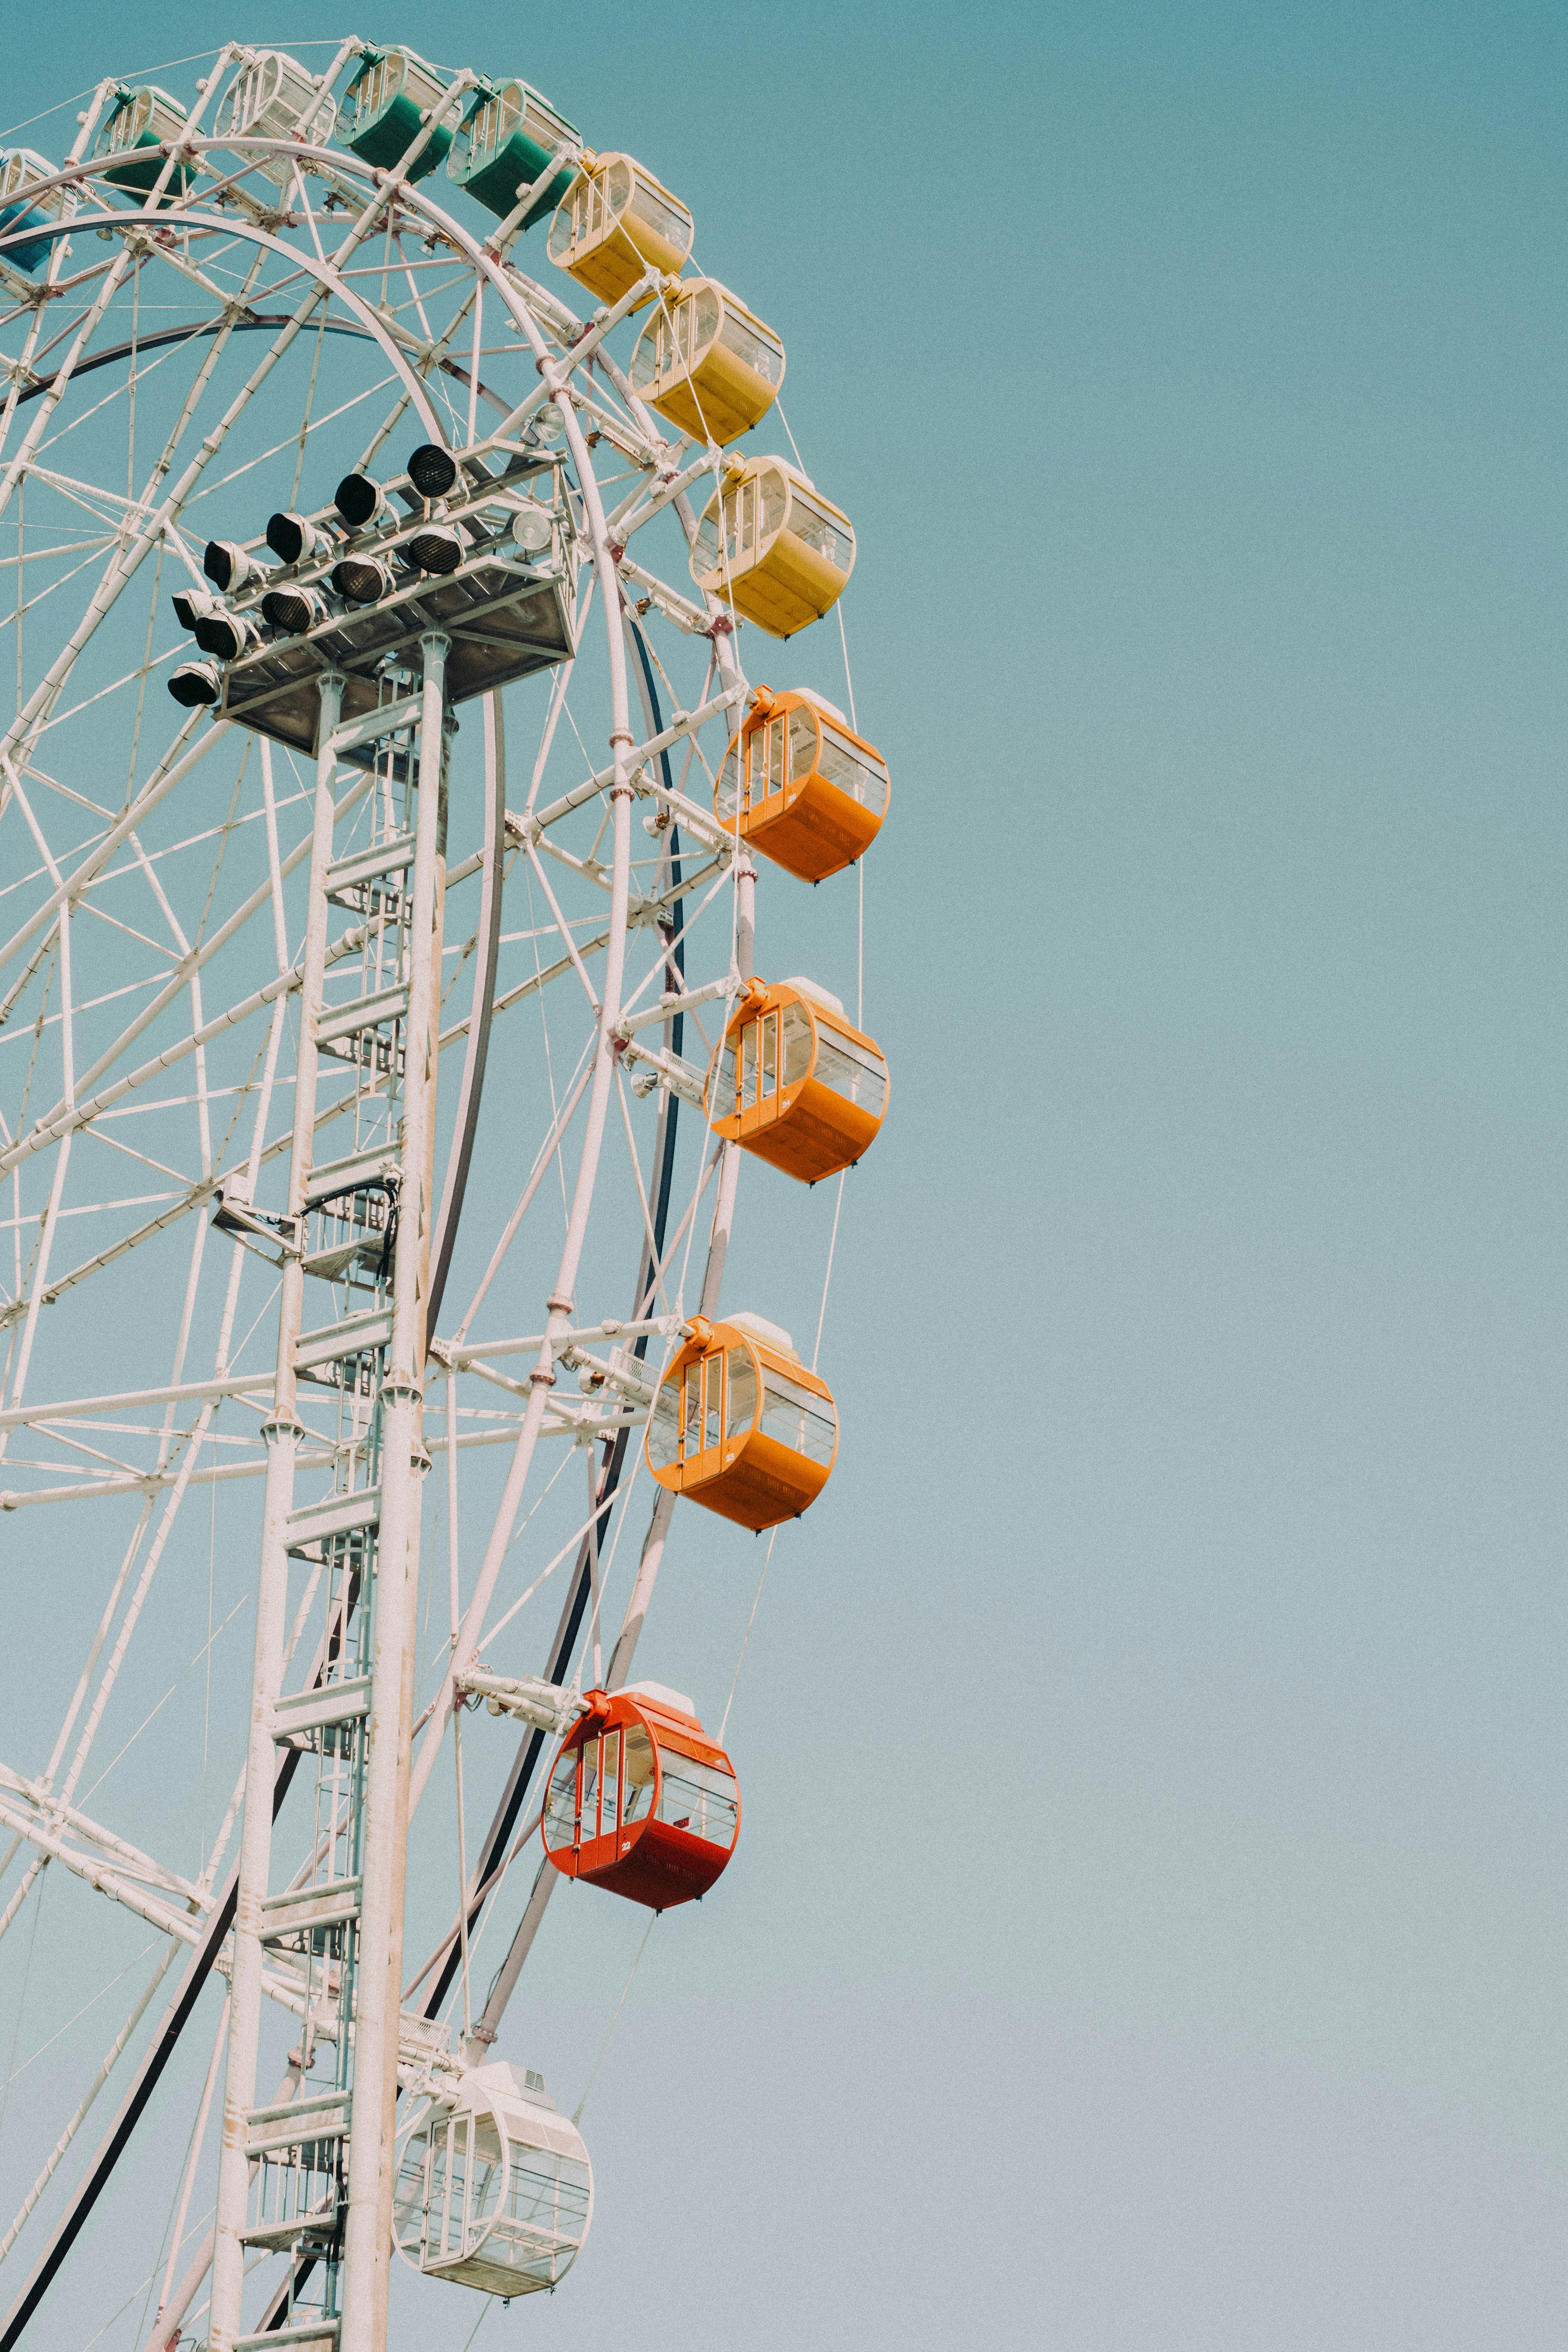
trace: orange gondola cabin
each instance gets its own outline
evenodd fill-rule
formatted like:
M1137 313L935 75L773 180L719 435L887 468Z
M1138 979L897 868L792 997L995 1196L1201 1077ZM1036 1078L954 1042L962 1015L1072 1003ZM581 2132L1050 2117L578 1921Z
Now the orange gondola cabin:
M795 978L769 986L754 980L740 1003L710 1066L705 1110L713 1131L803 1181L814 1183L858 1162L878 1133L885 1117L889 1088L888 1066L874 1040L847 1023L841 1002L805 979Z
M837 1408L825 1381L804 1366L786 1333L758 1317L740 1313L719 1324L694 1318L691 1339L672 1362L655 1398L645 1444L649 1466L658 1484L756 1533L801 1515L826 1486L838 1448Z
M740 1822L739 1788L727 1755L703 1730L690 1700L655 1683L642 1683L611 1694L597 1690L587 1695L587 1709L561 1748L551 1775L542 1828L547 1858L562 1873L660 1911L702 1896L721 1874L736 1844Z
M854 863L874 841L887 813L891 793L887 765L879 751L853 730L841 710L805 689L779 694L759 686L738 735L730 743L715 792L715 810L727 827L737 825L742 840L802 879L816 883Z

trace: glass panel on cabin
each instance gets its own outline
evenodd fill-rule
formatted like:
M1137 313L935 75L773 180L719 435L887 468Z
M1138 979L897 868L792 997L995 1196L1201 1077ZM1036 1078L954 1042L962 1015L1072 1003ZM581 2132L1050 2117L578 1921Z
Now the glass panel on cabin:
M734 1843L737 1822L737 1784L729 1773L666 1748L663 1752L663 1777L658 1819L726 1849Z
M769 1367L764 1371L762 1430L767 1436L826 1467L832 1461L837 1426L830 1401L805 1389Z
M789 715L790 773L791 781L798 781L812 772L816 761L817 743L817 721L810 710L796 709Z
M888 794L888 774L885 765L851 743L824 719L821 724L821 755L817 763L819 772L829 782L879 817L885 813Z
M743 1347L729 1349L726 1360L726 1434L731 1438L745 1435L749 1431L755 1414L757 1390L755 1365L749 1349Z
M690 225L686 215L659 190L639 176L631 198L630 216L633 223L643 222L662 239L679 249L687 246L690 236Z
M612 220L624 211L632 196L632 172L625 159L618 159L599 177L609 215Z
M758 1077L759 1024L753 1022L747 1024L742 1033L741 1046L742 1062L741 1108L744 1110L754 1107L759 1098Z
M605 1732L603 1738L603 1767L601 1781L601 1807L599 1835L613 1835L618 1828L619 1786L621 1736L619 1729Z
M887 1097L887 1066L879 1055L824 1025L820 1031L816 1066L813 1074L817 1080L876 1117L881 1117Z
M718 1447L721 1442L722 1427L721 1398L722 1394L722 1355L716 1354L703 1358L701 1366L703 1387L703 1417L701 1444L704 1451Z
M717 1068L711 1082L710 1118L714 1120L731 1117L735 1111L738 1068L738 1045L727 1042L721 1049Z
M678 1384L673 1381L661 1384L656 1397L650 1419L647 1442L650 1463L655 1469L668 1467L675 1461L678 1449L679 1423Z
M798 486L793 486L790 528L793 534L838 570L847 573L851 567L854 550L853 535L847 525L833 517Z
M812 1066L813 1035L811 1020L799 1003L790 1003L782 1009L782 1084L785 1089L805 1080Z
M784 478L771 468L763 478L763 536L770 536L784 524L789 495Z
M656 1766L653 1744L646 1728L639 1723L627 1727L625 1739L625 1785L622 1813L623 1826L647 1817L651 1804Z
M569 1748L558 1759L552 1774L545 1811L544 1834L546 1844L552 1847L570 1845L574 1841L576 1809L577 1749Z
M683 1378L683 1396L684 1416L681 1447L682 1455L689 1458L700 1450L700 1385L701 1363L699 1360L688 1364Z
M503 2215L481 2252L481 2261L493 2255L539 2286L552 2284L585 2234L589 2202L589 2175L583 2160L511 2142L510 2180Z
M710 576L720 570L719 515L711 510L704 515L697 537L694 558L699 572Z
M784 370L783 346L776 339L758 331L757 325L739 316L727 305L720 339L722 345L776 390L782 381Z
M597 1812L599 1794L600 1740L590 1738L581 1748L582 1767L581 1791L581 1835L584 1843L597 1835Z

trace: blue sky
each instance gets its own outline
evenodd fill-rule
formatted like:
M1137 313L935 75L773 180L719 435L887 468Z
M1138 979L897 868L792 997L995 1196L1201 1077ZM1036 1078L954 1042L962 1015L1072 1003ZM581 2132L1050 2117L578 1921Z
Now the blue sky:
M894 812L866 867L867 1017L894 1067L893 1115L847 1194L823 1349L847 1431L832 1486L776 1551L731 1722L747 1831L720 1893L655 1933L588 2113L601 2198L589 2255L549 2309L490 2315L479 2352L527 2327L572 2347L618 2325L664 2346L1059 2347L1062 2352L1542 2352L1563 2341L1563 2032L1562 981L1568 29L1540 7L1246 6L630 10L616 0L586 20L470 6L388 28L446 61L523 72L603 146L630 147L692 204L706 265L785 335L789 421L816 478L855 518L861 552L844 609L860 721L892 763ZM692 1564L647 1652L649 1673L727 1684L754 1574L725 1535L679 1528ZM734 1283L800 1331L821 1286L824 1216L756 1182L743 1197ZM642 1926L573 1914L582 1998L521 2021L568 2084L584 2079ZM10 61L16 120L121 62L123 14L89 0ZM853 897L799 904L783 969L851 970ZM71 2286L72 2344L136 2247L129 2216ZM245 6L200 28L285 45L337 30ZM187 14L143 6L127 71L189 47ZM457 2352L473 2322L466 2297L421 2301L419 2342Z

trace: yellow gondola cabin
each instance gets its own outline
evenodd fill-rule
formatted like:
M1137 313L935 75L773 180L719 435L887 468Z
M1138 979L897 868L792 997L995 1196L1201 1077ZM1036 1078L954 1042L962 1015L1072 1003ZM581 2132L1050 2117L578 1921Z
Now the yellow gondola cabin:
M629 379L637 396L696 440L726 446L754 425L772 405L784 379L785 359L782 340L716 279L697 278L665 295L643 330L633 354Z
M615 152L584 164L554 214L546 243L550 259L606 304L617 301L651 268L677 275L690 253L694 234L692 216L686 207L630 156Z
M714 1131L804 1182L816 1182L858 1162L878 1133L885 1117L889 1089L888 1066L874 1040L848 1024L839 1001L808 981L797 978L769 986L754 980L734 1013L710 1068L704 1108Z
M690 575L701 586L772 635L787 638L830 610L847 584L855 562L855 535L847 516L824 498L805 476L781 457L759 457L749 459L708 502L690 558Z
M804 1512L825 1486L837 1454L838 1433L836 1407L826 1382L803 1366L787 1334L757 1317L742 1313L717 1324L695 1318L692 1339L671 1363L656 1398L645 1442L649 1466L658 1484L758 1533Z
M755 689L741 731L731 740L715 791L715 811L728 828L737 824L742 840L802 879L816 883L856 861L875 839L887 813L890 793L888 769L878 750L853 731L843 713L807 689L777 694L763 685Z

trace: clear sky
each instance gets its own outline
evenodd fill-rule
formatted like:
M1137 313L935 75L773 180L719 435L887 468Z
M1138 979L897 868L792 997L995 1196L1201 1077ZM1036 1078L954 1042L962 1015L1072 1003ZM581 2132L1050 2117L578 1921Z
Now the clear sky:
M528 2336L571 2348L629 2329L648 2352L1046 2346L1074 2352L1555 2352L1564 2338L1563 1169L1568 26L1540 5L1191 5L631 7L459 7L360 28L537 83L600 145L631 148L692 204L708 263L784 333L789 418L816 479L855 517L861 552L844 606L860 723L892 762L894 810L866 868L867 1018L894 1067L889 1123L847 1192L824 1349L847 1430L832 1486L776 1551L731 1721L747 1828L721 1891L655 1933L587 2111L601 2200L588 2252L549 2308L490 2314L478 2352ZM8 116L229 33L284 45L345 28L250 3L215 16L85 0L8 43ZM692 1655L721 1691L750 1601L752 1555L679 1528L700 1566L645 1660L679 1686ZM569 2101L587 2074L641 1927L574 1914L584 1955L581 2009L521 2020ZM743 1195L735 1282L806 1318L826 1234L758 1183ZM146 2266L127 2216L69 2294L73 2347ZM479 2306L427 2289L403 2341L459 2352ZM801 917L843 971L850 899Z

